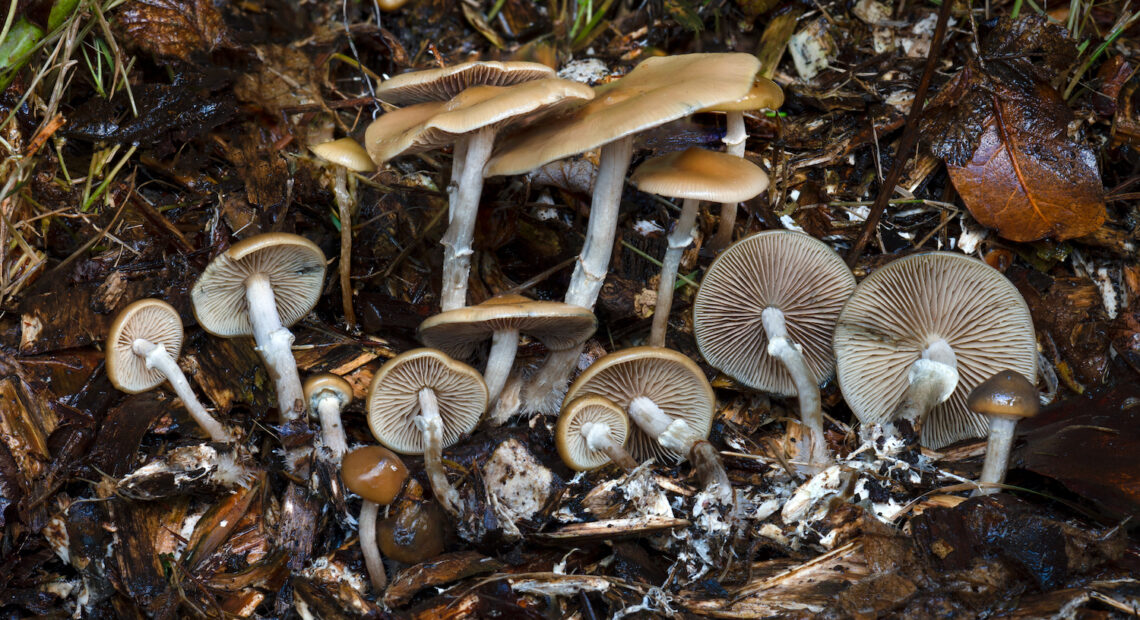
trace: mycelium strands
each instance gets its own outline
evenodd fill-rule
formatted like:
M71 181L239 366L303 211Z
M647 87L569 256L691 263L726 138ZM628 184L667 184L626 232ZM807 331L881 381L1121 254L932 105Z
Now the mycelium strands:
M780 360L786 368L794 383L799 403L801 421L810 433L810 445L807 450L806 461L811 468L826 464L829 459L823 428L823 419L819 389L800 347L789 339L783 312L774 307L768 307L762 313L761 317L768 343L767 349L768 354Z
M700 201L695 199L684 199L682 211L673 231L668 237L668 247L663 260L649 342L649 346L665 347L665 340L679 265L684 252L692 243L698 209Z
M448 480L442 460L443 424L435 392L430 388L423 388L418 393L421 413L415 419L415 424L422 434L424 449L424 466L434 493L443 508L454 516L459 515L460 498L458 493Z
M743 158L746 151L747 134L744 120L743 111L727 111L726 134L721 141L726 145L725 153ZM710 247L717 251L731 244L739 202L727 203L722 203L717 231L710 243Z
M347 443L341 415L342 405L341 399L334 393L326 390L317 401L317 410L320 420L322 432L322 442L329 454L330 460L335 463L339 463L347 451Z
M135 354L146 359L146 368L155 370L163 375L181 400L190 415L210 437L213 442L230 442L234 439L231 433L205 409L192 390L184 374L179 366L163 347L144 339L136 339L132 344L132 349Z
M676 453L699 457L694 464L703 484L709 489L716 483L718 500L726 504L733 504L733 491L718 454L708 441L695 432L686 421L673 418L663 412L659 406L650 399L643 396L632 399L627 409L630 419L650 437L656 437L661 446Z
M604 452L610 459L614 463L627 472L631 472L637 467L637 463L625 449L613 439L609 425L595 422L587 422L581 426L579 431L586 442L587 447L591 450Z
M987 495L999 492L1006 475L1016 425L1018 421L1017 417L997 416L991 416L990 426L984 463L979 480L980 487L973 495Z
M487 386L489 402L494 402L502 391L510 374L517 351L519 339L519 329L499 329L494 332L492 338L492 345L490 349L484 374L484 380Z
M363 498L358 521L358 530L359 542L371 583L377 594L383 593L387 586L387 579L380 551L377 542L377 521L380 506L376 503Z
M245 280L249 320L253 328L255 343L275 384L282 422L290 422L300 417L304 411L304 396L301 382L291 348L294 338L291 332L281 324L275 301L273 289L268 277L260 273L254 273Z
M925 417L934 407L946 401L954 392L959 380L956 357L953 350L945 339L939 339L927 345L921 354L921 358L915 361L908 372L908 385L902 399L891 416L892 420L906 419L918 433Z
M484 179L483 174L484 167L491 154L494 141L495 130L493 126L486 126L460 138L456 148L456 159L462 155L463 162L458 171L458 187L452 195L454 199L449 210L449 227L441 242L444 247L444 258L441 294L441 310L447 311L465 307L471 257L473 252L472 243Z

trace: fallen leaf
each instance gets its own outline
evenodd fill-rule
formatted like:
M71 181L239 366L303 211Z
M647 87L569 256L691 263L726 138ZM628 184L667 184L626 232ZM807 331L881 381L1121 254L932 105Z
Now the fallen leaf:
M226 43L228 39L222 16L210 0L134 0L124 6L117 16L117 20L127 36L127 41L136 47L160 57L171 57L188 60L193 53L209 51Z

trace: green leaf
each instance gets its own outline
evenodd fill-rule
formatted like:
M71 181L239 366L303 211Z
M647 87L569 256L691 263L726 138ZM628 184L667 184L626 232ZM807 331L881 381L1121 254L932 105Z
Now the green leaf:
M6 70L23 63L34 48L36 44L45 34L43 30L21 17L13 26L6 37L0 43L0 70Z

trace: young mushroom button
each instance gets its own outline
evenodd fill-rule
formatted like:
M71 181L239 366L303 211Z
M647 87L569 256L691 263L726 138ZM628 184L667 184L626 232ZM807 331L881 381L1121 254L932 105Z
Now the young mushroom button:
M377 540L377 519L379 506L392 504L408 477L407 469L398 456L386 448L379 446L367 446L356 449L344 456L342 463L342 478L347 488L363 498L359 520L359 541L372 584L378 593L383 592L387 585L387 581Z
M604 397L586 396L577 399L565 407L559 417L555 432L556 445L563 462L572 469L579 471L591 470L612 462L628 472L636 468L637 463L623 447L629 432L629 420L624 410Z
M322 441L332 461L339 462L347 451L347 441L340 413L353 401L353 393L351 385L341 377L328 373L309 376L303 384L303 392L311 413L319 417L322 431Z
M985 459L979 482L981 487L974 495L996 494L1004 481L1014 437L1014 429L1020 419L1036 416L1039 409L1038 393L1036 387L1022 375L1013 371L1005 370L994 375L974 388L968 395L967 404L972 411L990 417L990 427Z

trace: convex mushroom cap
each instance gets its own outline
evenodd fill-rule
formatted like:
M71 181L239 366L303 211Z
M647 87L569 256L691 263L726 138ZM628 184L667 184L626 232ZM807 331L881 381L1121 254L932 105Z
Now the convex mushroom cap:
M723 153L699 148L690 148L649 159L639 166L631 176L631 182L642 191L668 197L717 202L740 202L748 200L763 192L768 186L769 178L763 170L748 160Z
M521 62L473 61L438 69L410 72L396 76L380 84L376 89L376 97L393 105L405 105L451 99L468 88L480 85L507 86L538 79L555 77L554 69L538 63Z
M310 146L310 150L319 157L332 163L340 165L350 170L358 172L371 172L376 170L375 165L364 148L352 138L343 138Z
M563 462L573 469L579 471L586 471L598 468L612 461L611 457L603 450L590 448L589 433L584 431L584 427L591 425L598 427L598 431L606 433L615 445L621 446L625 444L630 428L628 416L622 408L605 398L597 396L585 396L574 400L565 407L559 417L555 431L556 446Z
M166 302L158 299L143 299L130 304L117 315L111 326L106 341L105 367L108 378L118 390L132 394L145 392L163 383L168 378L156 368L148 368L146 357L136 353L133 348L135 342L141 339L162 347L171 359L178 359L184 335L182 322L176 310Z
M479 344L491 338L494 332L501 330L516 330L538 339L550 350L557 351L581 346L594 332L598 323L592 311L565 303L529 299L520 295L504 295L494 297L478 305L440 313L425 320L418 328L419 339L428 346L439 349L451 356L461 359L469 357Z
M347 453L342 462L342 477L349 490L367 500L380 505L389 505L395 500L408 477L408 472L403 462L395 453L381 446L364 446Z
M339 409L344 409L353 401L353 391L351 385L342 377L329 373L323 373L309 376L302 385L306 400L310 407L311 411L317 411L320 399L327 398L335 398L339 404Z
M1010 370L1003 370L978 385L969 392L966 405L973 411L988 416L999 416L1019 419L1035 416L1039 410L1039 400L1037 388L1021 374Z

